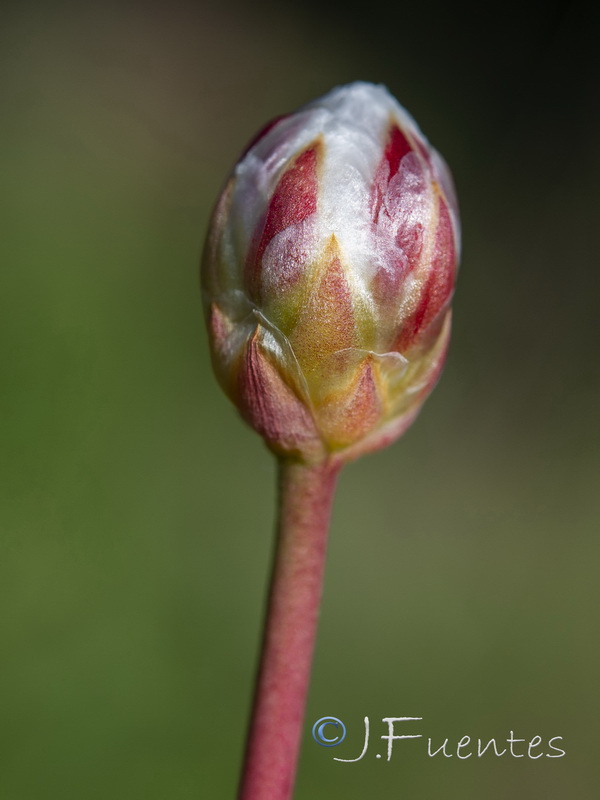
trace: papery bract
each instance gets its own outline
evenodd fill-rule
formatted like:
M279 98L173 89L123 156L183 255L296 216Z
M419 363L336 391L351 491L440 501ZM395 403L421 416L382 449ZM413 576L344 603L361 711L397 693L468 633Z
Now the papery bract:
M412 118L382 86L356 82L338 89L267 126L253 141L233 170L214 211L203 258L202 281L214 368L223 387L243 415L277 453L312 462L336 453L343 461L390 443L408 427L436 382L444 362L450 331L450 306L459 254L459 219L451 177L440 155L429 145Z

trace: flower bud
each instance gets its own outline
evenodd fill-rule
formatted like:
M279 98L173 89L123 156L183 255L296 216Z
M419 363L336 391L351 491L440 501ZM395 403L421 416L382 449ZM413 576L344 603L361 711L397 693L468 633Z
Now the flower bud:
M450 308L459 251L459 219L451 177L440 155L430 146L411 117L383 87L361 82L338 88L294 113L274 120L254 139L234 168L214 211L203 256L202 281L213 364L221 385L243 415L276 453L315 462L334 454L345 460L386 445L407 429L440 375L450 335Z

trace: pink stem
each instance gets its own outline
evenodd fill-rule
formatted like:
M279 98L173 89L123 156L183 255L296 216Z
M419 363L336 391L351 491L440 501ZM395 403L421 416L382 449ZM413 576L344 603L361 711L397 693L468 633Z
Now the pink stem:
M257 679L243 772L238 800L288 800L292 797L310 675L322 588L328 528L339 465L328 463L310 466L281 460L279 472L279 510L278 535L263 640L261 661Z

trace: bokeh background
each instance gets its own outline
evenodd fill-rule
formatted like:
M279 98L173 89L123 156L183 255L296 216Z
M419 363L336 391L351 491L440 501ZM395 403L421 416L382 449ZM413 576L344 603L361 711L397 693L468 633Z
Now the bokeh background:
M456 299L454 340L444 378L403 441L344 470L336 500L323 608L296 796L298 800L574 798L596 798L599 775L598 521L600 514L598 438L598 127L593 27L579 2L462 7L447 3L325 6L322 2L108 2L97 3L6 2L1 12L0 461L0 799L5 800L177 800L233 798L245 732L272 541L275 465L257 437L244 427L212 378L202 320L197 265L211 205L236 154L265 121L349 80L386 82L454 169L464 219L464 255ZM435 739L526 737L565 737L563 759L427 757L425 739L397 744L391 763L375 759L384 716L423 716L417 731ZM349 737L336 751L318 747L310 737L311 722L330 714L345 720ZM374 744L360 764L339 764L332 757L354 758L361 749L363 716L370 716Z

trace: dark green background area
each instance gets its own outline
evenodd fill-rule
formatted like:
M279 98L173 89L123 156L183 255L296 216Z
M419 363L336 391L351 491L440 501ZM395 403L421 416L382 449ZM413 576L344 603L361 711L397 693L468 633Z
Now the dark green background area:
M596 798L598 785L599 555L597 298L598 294L597 119L590 24L576 3L527 10L502 6L491 23L475 10L446 5L324 8L323 4L49 3L5 4L0 22L1 113L0 362L0 796L3 800L177 800L234 798L251 690L272 539L275 464L255 434L245 428L212 379L202 318L197 267L209 213L226 172L247 140L265 121L352 79L383 81L416 118L455 172L463 216L464 254L456 297L454 337L445 374L418 421L400 442L345 469L336 500L323 606L296 800ZM442 739L563 736L563 759L427 757L425 740L399 742L390 763L376 759L385 716L422 716L411 731ZM349 739L337 749L320 748L309 735L313 721L329 714L345 720ZM364 716L370 716L373 745L357 765L333 762L358 755Z

